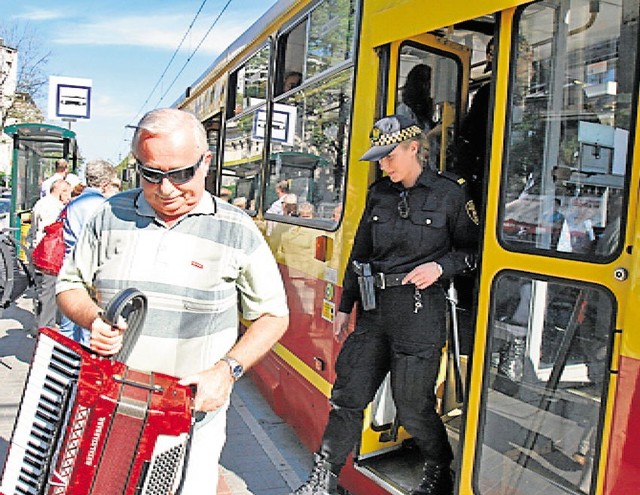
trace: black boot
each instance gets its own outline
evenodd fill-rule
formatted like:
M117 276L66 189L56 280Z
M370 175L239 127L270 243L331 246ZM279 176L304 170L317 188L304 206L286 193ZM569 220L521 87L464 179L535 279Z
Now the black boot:
M427 460L424 465L423 478L421 482L411 493L411 495L452 495L453 491L453 482L449 464L437 464Z
M295 495L338 495L337 487L338 485L338 476L341 466L329 463L323 455L316 453L315 458L314 465L307 481L292 493Z

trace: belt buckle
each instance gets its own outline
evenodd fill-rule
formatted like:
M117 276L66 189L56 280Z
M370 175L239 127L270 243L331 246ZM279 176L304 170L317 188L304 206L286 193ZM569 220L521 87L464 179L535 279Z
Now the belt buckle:
M384 273L380 272L375 273L377 284L380 289L385 289L386 287L386 283Z

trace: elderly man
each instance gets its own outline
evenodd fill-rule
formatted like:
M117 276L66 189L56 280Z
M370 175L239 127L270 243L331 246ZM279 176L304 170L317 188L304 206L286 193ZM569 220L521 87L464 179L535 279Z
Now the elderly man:
M66 260L58 281L58 301L62 310L81 326L91 329L90 348L103 355L113 355L122 345L121 329L105 324L97 314L110 298L123 288L135 286L148 296L149 308L145 325L127 364L137 369L163 372L182 378L181 384L197 386L194 409L207 412L205 419L197 424L193 437L183 495L215 495L218 473L216 466L225 438L226 411L233 383L277 342L288 326L288 312L282 281L270 250L249 215L205 192L205 177L211 158L204 129L194 116L176 109L159 109L146 114L138 125L132 141L132 148L141 178L142 188L129 190L110 198L89 222L78 240L74 256ZM244 317L254 322L238 341L238 296Z
M47 179L42 182L40 196L43 197L50 193L52 184L57 181L61 179L65 179L68 173L69 167L68 162L64 159L57 159L55 166L55 173Z

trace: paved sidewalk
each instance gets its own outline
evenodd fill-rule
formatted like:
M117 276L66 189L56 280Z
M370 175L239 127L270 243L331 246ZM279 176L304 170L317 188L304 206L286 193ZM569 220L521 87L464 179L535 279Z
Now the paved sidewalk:
M273 413L248 377L244 377L235 386L228 415L227 443L221 455L218 495L286 495L293 491L310 470L312 457L298 441L290 428L277 416ZM11 370L0 364L0 470L3 465L35 342L28 331L34 328L33 300L28 293L0 315L0 360L13 368Z

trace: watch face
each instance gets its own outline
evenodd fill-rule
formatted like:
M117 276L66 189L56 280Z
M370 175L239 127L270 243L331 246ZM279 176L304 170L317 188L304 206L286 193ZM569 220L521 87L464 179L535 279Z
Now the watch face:
M238 364L233 366L232 365L231 372L234 378L236 378L236 379L241 377L243 373L243 369L241 365Z
M242 366L239 362L234 359L230 357L226 357L222 359L229 365L232 377L236 380L240 378L244 374L244 370Z

